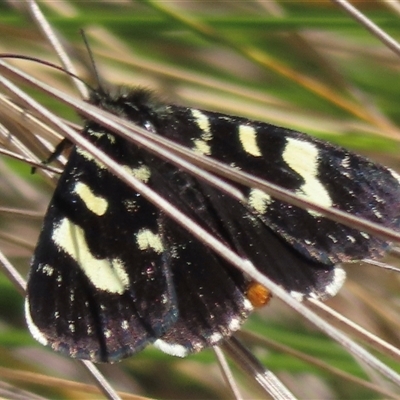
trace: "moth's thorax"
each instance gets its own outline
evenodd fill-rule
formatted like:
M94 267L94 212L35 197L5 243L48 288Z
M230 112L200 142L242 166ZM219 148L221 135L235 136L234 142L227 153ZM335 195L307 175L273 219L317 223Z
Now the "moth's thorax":
M141 126L145 127L146 121L157 119L158 116L168 113L168 106L162 102L149 90L142 88L137 88L133 89L125 86L113 86L107 91L103 90L103 89L92 92L88 102L118 116L124 118Z

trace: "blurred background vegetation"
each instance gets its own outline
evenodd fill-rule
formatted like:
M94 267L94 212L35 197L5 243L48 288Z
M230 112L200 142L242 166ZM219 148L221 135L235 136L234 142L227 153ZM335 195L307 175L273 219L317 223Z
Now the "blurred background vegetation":
M101 76L110 83L149 87L168 101L260 120L302 131L347 147L400 171L399 144L399 58L330 1L212 1L191 0L186 2L140 1L43 1L39 3L51 24L58 29L82 77L91 83L87 54L79 30L85 29ZM85 387L74 386L71 382L91 382L78 364L43 348L30 337L24 322L22 298L5 276L0 274L0 379L19 388L50 398L100 397ZM100 369L116 389L145 396L161 398L229 398L211 349L183 360L173 358L150 348L117 365L101 365ZM28 271L29 262L54 183L36 174L32 176L28 165L1 157L0 162L0 206L28 210L24 216L0 212L0 248L25 277ZM341 293L328 303L369 330L398 345L399 319L398 276L378 269L356 264L347 267L349 278ZM250 320L244 328L260 336L294 348L343 371L365 379L371 379L371 372L361 367L343 350L282 304L273 301L271 305ZM248 338L250 347L266 366L277 374L299 398L382 398L387 397L338 377L322 368L297 359L284 349ZM0 2L0 51L33 56L58 63L56 56L24 9L22 2ZM400 38L399 16L389 3L357 1L357 7L394 37ZM78 95L67 76L32 62L18 61L17 65L34 76L69 93ZM26 90L61 116L80 122L74 112L31 89ZM261 392L238 372L237 377L245 398L261 398ZM382 356L384 361L400 371L397 363ZM40 158L45 160L49 153L39 153ZM7 147L7 138L2 137L2 146ZM377 383L381 388L392 389L382 383ZM63 381L51 381L50 376Z

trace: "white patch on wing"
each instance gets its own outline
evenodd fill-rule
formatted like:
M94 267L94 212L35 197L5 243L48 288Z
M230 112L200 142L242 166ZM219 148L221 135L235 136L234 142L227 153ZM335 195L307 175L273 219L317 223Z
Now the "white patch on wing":
M256 157L260 157L263 156L257 143L257 133L254 127L246 125L239 125L239 129L238 133L239 135L239 139L243 148L247 153Z
M355 243L356 241L356 240L353 236L349 235L348 234L347 238L351 243Z
M298 196L315 203L320 206L329 207L333 206L332 200L326 189L322 184L318 177L319 152L314 144L292 138L288 138L287 143L282 156L287 165L301 176L304 181L303 185L295 192ZM320 216L320 214L312 210L308 210L309 213L314 216Z
M189 353L188 349L181 345L177 344L172 344L168 343L161 339L157 339L153 344L154 346L163 352L170 355L180 357L186 357Z
M124 170L133 176L137 179L145 183L147 183L151 175L151 171L150 170L147 166L143 165L140 166L136 168L133 168L126 165L124 165L123 168Z
M391 174L398 182L400 185L400 175L396 172L393 170L388 168L388 170Z
M271 204L272 200L271 196L263 191L262 191L258 189L251 189L250 192L248 200L250 206L259 213L261 214L265 214L268 208L269 204Z
M191 111L195 123L197 124L201 131L200 139L195 139L193 142L193 146L192 150L200 154L207 155L211 155L211 147L208 142L212 139L212 135L210 127L209 118L203 113L199 110L193 108Z
M127 212L132 213L136 212L139 208L135 200L134 200L128 199L130 200L125 200L124 199L123 204Z
M240 329L241 325L241 323L240 319L236 318L232 318L230 322L229 320L229 324L228 327L231 332L234 332Z
M197 139L192 143L194 144L192 150L199 154L206 155L211 155L211 147L206 141L198 139Z
M329 237L332 241L333 243L337 243L338 241L338 240L334 235L328 234L327 237Z
M325 289L325 290L329 297L332 297L336 295L343 285L346 279L346 274L345 270L341 267L339 266L335 266L334 273L334 277L332 281Z
M154 233L147 229L141 229L136 235L136 240L140 250L144 250L151 249L157 253L161 253L164 251L164 247L161 239L159 235Z
M121 327L123 330L127 330L129 328L129 324L127 320L123 320L121 323Z
M211 138L210 128L209 119L206 115L199 110L195 109L191 109L191 112L194 119L196 123L204 134L208 134L208 140L212 139ZM204 139L207 140L207 138Z
M40 343L45 346L48 345L48 341L46 337L41 333L39 329L35 324L32 319L30 312L30 308L28 298L25 298L25 316L27 325L30 332L34 339L38 341Z
M109 133L100 132L96 132L92 130L89 131L90 136L91 136L97 139L101 139L105 137L108 139L111 144L114 144L116 141L115 136Z
M372 210L374 214L378 219L382 219L383 217L382 213L376 209L375 208Z
M104 132L98 132L90 130L89 131L90 136L91 136L97 139L100 139L105 135Z
M41 264L41 270L43 274L48 276L50 277L52 276L54 272L54 268L51 266L47 264Z
M300 292L292 290L292 291L289 292L290 296L296 299L297 301L302 302L304 298L304 294Z
M98 289L113 293L122 294L129 286L129 278L126 272L122 261L118 259L98 259L93 256L88 247L85 237L84 232L81 228L65 218L54 226L52 238L57 247L67 253L79 266L93 285Z
M342 160L341 162L341 166L346 169L348 169L350 166L350 158L347 154Z
M211 343L211 345L215 345L219 343L218 342L222 340L223 338L222 334L218 332L214 332L214 333L210 335L209 339L209 343Z
M333 272L334 272L333 278L331 282L319 293L310 293L308 297L320 300L325 300L336 295L343 285L345 281L346 277L346 273L340 265L336 265Z
M78 146L76 152L87 160L93 162L97 165L98 168L103 169L107 169L106 165L104 164L94 157L89 153L83 149L79 147Z
M246 298L244 298L243 301L243 306L246 311L253 311L254 309L254 308L251 302Z
M92 191L89 186L82 182L77 181L74 188L74 193L76 193L81 199L89 210L95 214L99 216L104 215L108 207L108 203L106 199L100 196L95 195Z

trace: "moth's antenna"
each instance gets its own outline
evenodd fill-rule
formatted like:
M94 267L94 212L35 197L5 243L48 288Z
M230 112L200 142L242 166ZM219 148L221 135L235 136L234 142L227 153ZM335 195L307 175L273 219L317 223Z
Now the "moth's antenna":
M37 58L37 57L21 55L20 54L8 53L0 53L0 58L4 58L4 59L8 58L13 59L20 59L24 60L31 61L44 65L62 72L72 77L73 79L78 81L84 85L92 91L94 90L92 87L81 78L72 72L63 67L57 65L51 62Z
M77 74L76 70L68 55L65 51L64 47L61 43L59 36L53 27L49 23L43 14L41 10L37 4L35 0L28 0L25 2L28 11L31 16L36 22L42 33L46 39L51 45L56 52L63 65L67 71L69 71L76 76ZM87 87L74 78L73 81L76 87L83 98L86 99L89 97Z
M82 29L81 28L80 32L89 56L91 66L92 70L93 73L98 86L97 91L100 91L104 93L104 90L101 82L100 75L98 72L94 58L93 53L90 46L86 35L84 30Z

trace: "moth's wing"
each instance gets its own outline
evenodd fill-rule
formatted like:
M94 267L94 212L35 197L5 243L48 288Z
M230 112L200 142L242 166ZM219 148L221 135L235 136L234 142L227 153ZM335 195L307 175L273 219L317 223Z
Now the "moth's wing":
M400 228L400 178L394 171L374 163L358 155L301 133L260 122L199 110L180 107L173 107L173 122L167 114L162 121L166 136L190 148L294 192L300 196L321 205L338 209L394 229ZM332 221L312 211L308 211L273 198L257 189L241 188L248 199L248 209L259 219L301 253L310 259L325 263L334 263L381 256L387 247L388 243L371 235Z
M337 292L343 283L345 276L344 271L329 261L323 262L313 260L299 252L279 235L267 226L264 221L254 214L243 204L214 188L177 169L167 163L153 167L153 180L157 171L160 177L157 181L158 191L180 210L187 214L201 226L212 234L241 256L250 260L261 272L293 294L309 296L316 298L323 298L332 296ZM167 220L165 224L174 232L178 232L173 223ZM192 257L196 262L199 252L188 252L188 258ZM178 303L180 311L180 317L184 315L180 308L181 294L177 288ZM174 278L175 286L179 288L179 284L175 279L178 272L174 270ZM226 261L220 260L221 265L226 268ZM212 251L204 246L203 253ZM247 286L239 286L246 291ZM248 285L250 279L245 279Z
M248 281L240 271L218 256L206 246L194 238L175 222L165 217L162 226L168 242L174 243L170 266L177 297L177 303L179 311L178 319L168 330L165 335L154 343L159 349L169 354L182 357L192 353L217 344L237 331L253 309L252 305L245 295ZM208 216L206 211L202 216ZM182 204L184 210L186 206Z
M286 165L280 167L286 172L271 181L292 190L301 197L321 205L338 209L396 230L400 228L400 204L398 200L400 193L400 177L393 171L370 161L358 155L324 142L308 138L286 130L287 136L283 140L283 161ZM315 260L324 262L329 261L334 263L381 257L388 246L388 242L371 235L335 222L311 210L307 211L278 200L265 198L259 191L253 189L247 192L250 204L260 218L303 254ZM268 135L260 133L258 137L263 149L268 148ZM295 178L295 185L287 183ZM290 181L286 180L289 175Z
M283 287L291 294L299 298L306 297L325 299L335 295L344 283L345 273L341 267L329 261L322 262L311 259L300 252L278 234L271 229L257 216L249 212L246 207L224 194L220 194L210 187L205 187L204 191L212 203L218 216L223 223L224 229L229 240L236 252L252 261L256 268L269 278ZM236 217L241 214L241 218Z
M180 251L177 263L171 263L178 302L179 314L178 319L164 335L153 344L168 354L183 357L190 353L199 351L206 347L212 346L229 337L239 329L253 308L246 296L250 282L242 275L235 277L240 272L218 257L210 255L210 250L194 240L187 243L184 253ZM345 273L341 268L312 261L303 256L259 221L243 216L243 219L224 220L227 224L236 221L228 228L232 234L237 234L237 246L233 248L251 259L259 270L299 299L306 295L316 298L324 298L334 295L343 284ZM178 237L176 224L171 223L170 228L174 237Z
M344 271L330 263L315 262L304 256L270 229L243 205L233 199L222 194L218 190L198 181L188 174L167 163L158 160L153 166L150 156L146 163L152 166L152 183L156 186L159 193L187 215L240 255L252 261L259 270L294 295L322 298L335 294L342 284L345 276ZM162 221L162 230L167 242L171 244L171 268L179 312L178 319L155 344L166 353L183 357L188 354L216 344L239 329L253 307L247 297L247 290L252 281L209 248L184 230L178 223L166 217Z
M116 361L141 349L161 336L176 320L178 315L175 292L171 276L169 252L159 234L158 210L116 178L100 163L83 151L74 149L52 198L32 261L27 290L26 313L29 327L34 337L42 343L71 356L94 361ZM132 159L128 146L123 146L115 156L134 173L144 167L139 159ZM110 138L103 137L106 144L113 148Z

